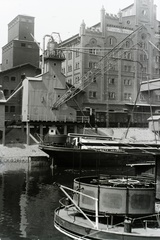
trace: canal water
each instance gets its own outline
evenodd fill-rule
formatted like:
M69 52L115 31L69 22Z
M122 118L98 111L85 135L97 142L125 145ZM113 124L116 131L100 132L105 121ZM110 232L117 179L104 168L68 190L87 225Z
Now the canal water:
M55 182L72 188L73 179L80 175L93 175L97 174L97 170L93 169L88 170L62 169L63 168L52 169L50 166L40 167L33 166L28 163L18 162L20 163L0 163L0 240L17 240L21 239L34 240L68 240L69 238L63 235L56 230L53 225L54 211L59 205L59 200L64 196L58 187L54 184ZM123 169L119 170L114 168L115 169L103 169L102 173L113 173L117 172L126 174L126 169L123 173Z

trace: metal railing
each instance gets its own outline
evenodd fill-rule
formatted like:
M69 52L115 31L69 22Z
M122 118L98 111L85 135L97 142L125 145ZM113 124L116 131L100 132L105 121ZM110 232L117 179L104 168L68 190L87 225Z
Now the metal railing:
M29 114L27 118L29 122L30 121L44 121L48 122L46 121L61 122L72 122L85 123L89 123L90 121L90 117L88 116L80 116L74 117L70 116L72 117L66 115L56 116L50 117L52 116L44 115L38 115L30 114L30 116Z

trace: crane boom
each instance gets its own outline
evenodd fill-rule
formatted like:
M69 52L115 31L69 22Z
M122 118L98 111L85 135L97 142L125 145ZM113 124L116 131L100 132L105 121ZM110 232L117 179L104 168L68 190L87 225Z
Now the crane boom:
M81 77L81 79L69 88L57 101L53 104L52 109L56 109L61 105L65 103L71 99L87 87L91 84L93 79L98 75L101 74L102 64L103 64L104 69L104 73L105 73L110 70L110 69L117 59L113 57L113 53L114 55L117 53L121 50L125 51L122 46L125 40L131 37L133 38L135 36L134 34L138 31L144 27L142 26L141 26L131 33L126 37L119 43L106 54L101 58L97 64L97 66L91 69L85 74Z

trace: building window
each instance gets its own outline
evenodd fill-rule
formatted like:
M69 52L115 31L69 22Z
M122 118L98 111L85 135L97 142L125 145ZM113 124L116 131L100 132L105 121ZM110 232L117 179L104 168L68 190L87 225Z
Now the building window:
M144 15L144 17L147 13L147 11L143 9L142 11L142 15Z
M156 68L155 71L156 74L160 75L160 69L158 68Z
M72 65L69 65L68 68L68 72L71 72L72 70Z
M13 75L11 78L11 81L15 81L16 79L15 75L14 77Z
M65 73L65 68L65 67L61 69L63 70L61 70L64 75Z
M5 106L5 112L8 112L9 110L8 106Z
M21 47L26 47L26 44L25 43L21 43Z
M124 71L127 72L131 72L131 66L125 65L124 67Z
M93 82L96 82L96 76L93 76Z
M26 22L26 19L25 18L21 18L21 22Z
M147 61L147 57L146 54L140 54L140 61Z
M156 101L160 102L160 95L155 95L156 99Z
M131 86L132 82L132 80L130 79L124 79L124 85L127 86Z
M89 98L93 98L91 99L96 98L97 94L96 91L89 91Z
M124 93L124 100L128 100L131 101L132 99L132 94L130 93Z
M79 66L79 62L77 62L76 65L76 69L77 69L81 68Z
M72 58L72 52L68 52L68 60L71 60Z
M142 33L141 37L143 40L147 38L145 37L147 37L145 33Z
M141 47L139 48L147 49L147 46L145 42L140 42L138 45Z
M76 57L79 57L79 50L76 50Z
M147 72L147 68L145 67L143 67L143 72L146 73Z
M89 53L92 54L96 55L96 49L92 49L94 48L90 49L89 48Z
M75 83L78 83L80 79L80 77L78 76L76 77L75 78Z
M140 93L140 101L145 101L146 100L144 94Z
M111 100L115 99L115 92L109 92L108 94L108 98Z
M111 36L109 39L109 45L113 45L113 38Z
M129 48L130 46L130 41L126 41L126 47Z
M96 62L89 62L89 68L97 68L98 67L98 63Z
M9 90L8 89L4 89L4 96L7 97L9 96Z
M113 78L109 78L108 81L109 85L114 85L115 83L115 79Z
M10 106L10 112L14 113L15 111L15 106Z
M72 79L68 79L68 83L71 84L72 84Z
M110 63L109 65L109 69L107 70L115 70L115 65L114 65Z
M156 57L156 62L159 63L160 61L160 56L158 54Z
M89 82L96 82L96 76L90 73L88 77L89 77Z
M92 68L92 62L89 62L89 68Z
M132 57L130 52L124 52L124 58L127 59L131 59Z

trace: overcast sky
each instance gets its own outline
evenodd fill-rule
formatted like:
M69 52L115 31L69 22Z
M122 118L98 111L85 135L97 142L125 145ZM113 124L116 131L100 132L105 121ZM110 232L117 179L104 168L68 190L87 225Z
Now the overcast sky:
M51 34L53 32L57 32L60 34L62 41L70 37L79 32L80 25L83 19L85 21L87 28L99 22L100 20L100 11L103 5L107 13L117 14L119 10L124 8L128 6L134 2L134 0L71 0L0 0L1 5L0 10L0 64L1 62L1 50L4 45L7 44L8 30L8 23L15 18L18 14L23 14L35 17L35 39L42 44L43 36L47 34ZM160 20L160 0L154 0L154 2L157 6L157 19Z

